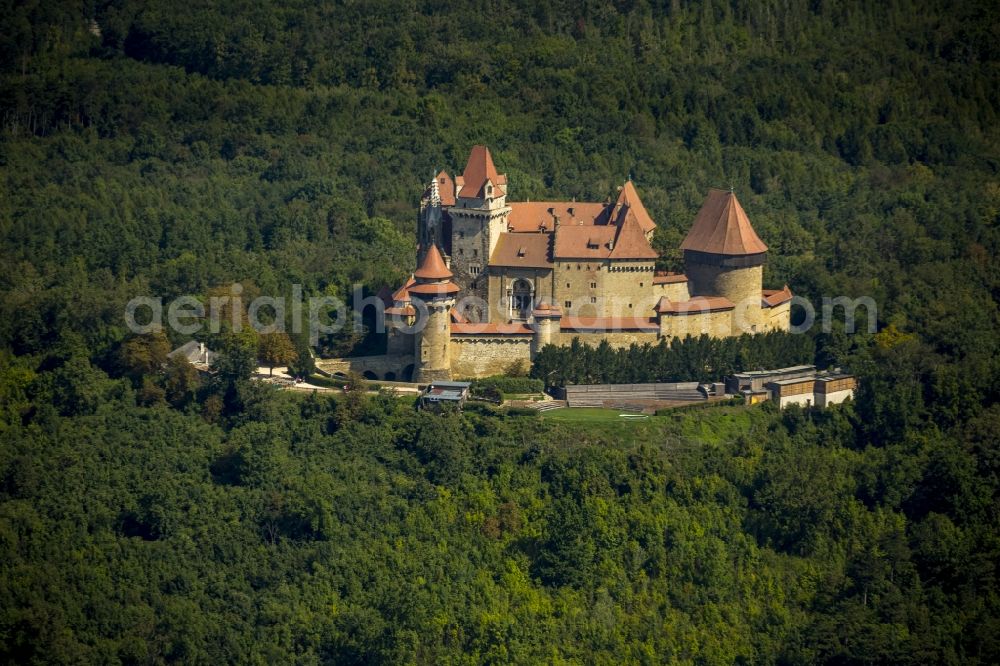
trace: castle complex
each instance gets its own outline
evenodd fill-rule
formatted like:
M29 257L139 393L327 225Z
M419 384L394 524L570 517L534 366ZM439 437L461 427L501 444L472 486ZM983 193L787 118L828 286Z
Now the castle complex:
M727 336L789 328L791 290L762 290L762 269L768 248L757 235L732 191L711 190L683 243L685 274L656 271L657 252L649 244L656 226L643 205L631 180L625 183L614 202L509 202L507 176L498 173L486 146L474 146L464 172L453 179L442 170L428 186L421 199L418 220L418 270L386 302L387 356L343 362L383 379L411 379L420 382L501 374L517 364L527 364L545 344L567 345L576 337L591 345L605 340L617 347L701 334Z

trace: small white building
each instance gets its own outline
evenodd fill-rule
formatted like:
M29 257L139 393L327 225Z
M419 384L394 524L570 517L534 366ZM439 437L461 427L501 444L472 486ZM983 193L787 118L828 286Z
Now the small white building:
M778 402L779 407L783 408L793 403L805 407L815 406L821 408L841 403L849 398L853 398L857 383L856 378L852 375L838 371L827 373L811 373L807 376L779 379L768 382L765 386L770 395L770 399ZM753 403L748 399L748 405Z
M771 381L765 386L771 392L771 399L777 402L780 408L784 408L789 405L796 404L806 407L812 406L815 402L814 390L815 376L809 376L796 378Z
M855 376L840 373L816 377L814 391L816 407L826 407L830 405L839 404L854 396L857 383Z

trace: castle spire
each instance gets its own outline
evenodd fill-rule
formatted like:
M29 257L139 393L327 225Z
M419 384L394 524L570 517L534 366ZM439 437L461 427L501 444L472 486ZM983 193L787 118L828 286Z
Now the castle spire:
M430 201L432 205L438 206L441 204L440 189L437 176L436 176L431 180L430 195Z

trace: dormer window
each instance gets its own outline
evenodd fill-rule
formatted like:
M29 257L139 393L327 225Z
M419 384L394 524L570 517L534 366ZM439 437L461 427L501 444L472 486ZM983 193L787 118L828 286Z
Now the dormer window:
M520 257L524 257L526 253L526 248L522 246L520 246L517 252L517 256Z
M492 198L493 194L493 189L492 185L488 184L487 183L486 190L486 196L490 198Z

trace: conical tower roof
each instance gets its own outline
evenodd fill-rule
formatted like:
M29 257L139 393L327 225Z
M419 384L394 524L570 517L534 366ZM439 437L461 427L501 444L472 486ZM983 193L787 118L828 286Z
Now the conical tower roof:
M418 279L427 280L446 280L453 277L453 273L448 269L436 244L432 243L425 256L421 265L413 275Z
M760 254L765 252L769 249L756 234L745 212L732 191L711 189L692 227L679 249L721 255L737 256Z

